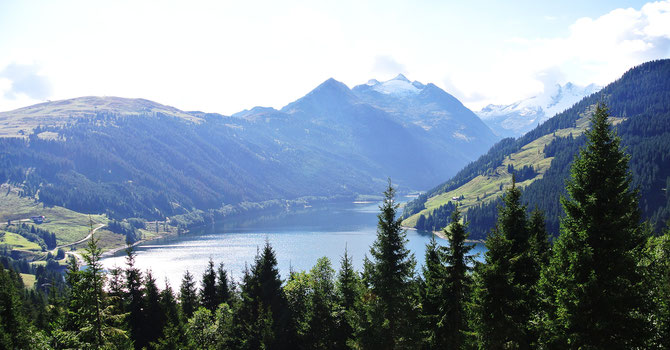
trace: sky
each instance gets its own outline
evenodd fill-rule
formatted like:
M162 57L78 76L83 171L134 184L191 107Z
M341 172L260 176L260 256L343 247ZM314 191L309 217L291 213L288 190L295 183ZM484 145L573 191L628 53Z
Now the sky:
M460 99L469 108L476 111L488 104L507 104L541 93L546 87L566 83L607 85L635 65L651 60L670 57L670 2L565 0L561 1L421 1L345 1L252 1L157 1L139 0L23 1L1 0L0 5L0 112L45 101L95 95L145 98L182 109L231 114L257 105L280 108L302 96L330 77L353 87L374 78L384 82L401 72L411 80L435 84Z

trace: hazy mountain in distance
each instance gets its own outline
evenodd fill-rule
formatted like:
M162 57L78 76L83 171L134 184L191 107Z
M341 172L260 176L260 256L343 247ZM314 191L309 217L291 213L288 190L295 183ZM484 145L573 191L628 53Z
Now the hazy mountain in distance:
M631 157L628 163L632 174L631 187L639 191L640 207L644 220L648 220L658 232L665 227L670 215L670 196L667 190L670 185L670 104L670 58L645 63L630 69L621 77L593 94L589 94L568 108L516 139L506 138L498 142L485 154L459 171L457 175L443 182L404 206L404 225L428 229L441 229L448 223L450 211L435 208L448 209L448 202L457 197L459 209L469 223L468 229L473 239L484 239L495 224L501 195L510 186L513 176L523 193L522 200L530 208L536 207L544 212L547 228L552 235L558 234L560 218L564 213L560 199L565 193L565 181L570 175L571 164L586 141L584 134L590 127L590 118L597 104L605 102L611 115L611 121L625 151ZM579 90L568 86L561 88L562 92Z
M488 105L476 113L495 133L502 137L519 137L555 115L569 108L579 101L583 98L598 91L603 87L593 84L583 87L568 82L564 85L557 84L538 95L507 105Z
M353 93L363 101L390 114L403 125L410 126L417 126L424 130L425 134L462 157L470 159L476 154L482 154L499 138L470 110L457 99L432 83L426 84L416 81L411 82L404 75L400 74L393 79L383 82L372 79L366 84L358 85L352 89Z
M381 92L384 101L351 90L345 84L329 78L310 92L280 110L264 107L255 107L230 116L196 111L186 112L148 100L111 97L86 97L44 103L0 114L0 183L9 182L23 186L24 193L50 205L63 206L80 212L105 213L115 218L132 217L157 218L179 214L198 209L212 209L227 205L310 197L354 196L380 193L389 177L404 190L419 190L427 188L452 175L487 149L496 139L492 132L456 99L433 86L417 84L419 92L412 96L392 97ZM406 86L405 82L392 82L387 85Z

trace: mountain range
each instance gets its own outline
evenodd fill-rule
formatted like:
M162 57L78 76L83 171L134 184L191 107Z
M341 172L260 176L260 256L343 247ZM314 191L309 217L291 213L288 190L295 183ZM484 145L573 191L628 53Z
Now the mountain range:
M429 187L449 176L487 150L498 138L478 117L452 96L432 84L410 83L403 75L389 81L364 84L351 89L334 79L328 79L306 95L280 109L257 107L230 116L194 111L188 112L147 100L112 97L85 97L44 103L0 114L0 183L8 182L22 188L23 195L35 198L48 205L56 205L82 212L106 213L113 218L136 217L157 218L190 212L197 209L210 209L276 200L378 194L389 177L404 190L417 190Z
M565 194L565 181L570 175L570 167L576 155L585 143L584 133L589 127L589 118L597 103L603 102L608 106L613 127L621 139L621 145L630 156L629 166L632 174L633 186L640 194L640 208L644 218L657 230L662 229L670 217L670 150L670 59L646 62L631 69L620 78L598 91L583 98L566 110L549 119L517 139L504 138L478 159L462 169L453 177L428 191L406 205L404 211L404 225L431 230L440 230L445 226L456 203L465 215L472 238L484 239L489 231L495 226L500 196L511 183L513 175L523 192L522 200L530 210L538 208L545 213L548 229L553 235L558 233L560 219L563 214L559 198Z
M476 113L496 134L502 137L519 137L559 113L571 107L585 97L598 91L603 87L593 84L586 86L579 86L569 82L563 85L556 84L537 95L506 105L488 105Z

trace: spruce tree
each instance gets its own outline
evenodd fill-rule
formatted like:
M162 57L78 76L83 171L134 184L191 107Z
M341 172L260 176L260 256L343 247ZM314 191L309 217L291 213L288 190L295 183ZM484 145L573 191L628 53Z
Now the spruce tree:
M184 334L185 333L182 321L180 315L178 305L171 287L167 280L165 281L166 287L160 293L160 303L162 311L166 318L166 321L162 333L162 337L155 342L151 343L152 347L158 350L175 350L183 348L185 343Z
M515 311L518 299L518 289L513 283L513 275L511 269L509 257L511 253L511 242L495 227L488 236L485 244L487 249L484 257L485 263L477 263L475 270L474 309L475 316L474 325L480 349L496 349L515 348L519 347L518 340L523 336L519 327L510 317Z
M421 283L420 293L421 303L421 323L423 328L425 345L429 348L443 348L445 344L440 322L443 312L443 305L445 301L443 298L443 290L446 286L446 268L444 265L444 260L443 253L437 243L433 234L429 244L426 245L425 262L422 268L423 276Z
M111 348L126 349L130 348L130 341L125 331L116 327L123 320L123 315L116 314L114 308L109 305L103 287L106 279L101 262L102 251L99 247L97 238L92 235L82 256L87 268L79 271L76 259L72 259L69 267L67 281L71 283L70 300L68 313L70 318L74 323L76 337L78 342L77 346L85 348Z
M652 313L652 319L655 327L650 347L661 349L670 347L670 229L666 228L665 232L662 236L649 238L646 249L648 278L647 284L651 292L652 301L655 307Z
M337 341L334 336L336 326L336 322L334 316L335 288L334 283L334 271L331 266L330 261L327 257L321 257L310 271L311 298L309 314L309 322L308 341L307 348L312 349L329 349L333 348Z
M513 175L511 187L506 190L502 200L502 204L498 209L498 218L492 243L487 253L487 265L491 256L491 263L501 266L485 266L479 270L485 274L500 273L499 276L488 275L478 281L484 283L491 278L490 282L498 283L497 288L505 288L509 290L499 291L507 298L500 307L488 304L503 313L492 313L480 305L480 318L484 320L493 316L507 318L507 320L498 320L488 319L492 327L498 326L503 327L499 330L490 329L485 331L490 334L504 337L494 341L504 340L510 346L522 348L530 348L536 346L538 335L535 327L531 321L534 317L534 311L539 303L537 292L538 271L539 269L533 256L530 233L526 211L526 206L521 204L521 192ZM485 284L480 286L480 297L484 297L488 292L484 290L488 288ZM486 344L485 334L479 334ZM510 280L505 283L508 276Z
M12 277L10 271L4 268L3 264L0 263L0 348L7 349L18 349L27 348L30 339L29 328L29 324L24 315L22 302L20 296L20 291L16 286L15 280Z
M224 268L223 263L220 263L217 269L217 278L215 288L215 296L217 305L220 305L222 303L228 303L230 299L232 291L230 283L229 283L227 271Z
M156 342L162 335L167 318L162 307L160 300L160 292L156 284L156 281L151 272L152 271L147 271L144 280L144 291L143 306L142 310L144 318L146 322L143 330L145 333L143 337L145 340L147 345L152 342Z
M203 274L201 284L202 286L200 292L200 304L211 312L215 312L219 304L216 295L216 272L214 268L214 261L210 258L208 262L208 266Z
M135 267L135 260L136 254L130 245L126 250L125 287L125 298L127 317L126 318L131 337L135 342L136 349L140 349L148 344L144 327L146 323L145 316L142 309L144 304L142 280L142 274L139 268Z
M536 265L540 267L537 271L539 280L539 272L546 267L548 263L551 251L551 245L547 231L544 214L537 208L532 211L528 225L529 225L529 229L531 253L534 258Z
M446 264L445 275L445 284L443 288L442 298L443 302L441 317L438 323L440 327L440 338L444 339L442 343L444 348L453 349L461 349L465 347L468 341L467 336L469 332L469 323L466 313L467 305L471 298L472 282L470 272L473 259L469 253L475 246L466 242L468 235L465 229L465 225L461 223L460 211L456 207L451 216L451 223L444 231L449 243L444 249L444 260Z
M182 282L180 287L179 298L182 314L186 320L187 319L190 318L198 307L198 303L197 292L194 279L192 274L187 270L182 278Z
M256 256L255 262L250 271L246 270L243 279L241 295L242 301L240 308L236 314L237 337L243 341L242 347L254 349L264 344L275 349L289 349L295 347L295 332L290 326L290 314L282 288L282 283L277 266L275 251L267 241L262 252Z
M371 260L366 257L364 263L364 279L369 288L370 295L368 299L368 326L363 335L364 347L392 349L415 346L416 311L415 307L416 291L415 274L414 270L416 263L413 255L406 246L407 242L406 234L401 225L401 217L396 213L400 205L394 201L395 191L389 179L387 188L384 193L384 199L378 215L377 237L370 250Z
M586 132L587 144L581 149L572 166L571 177L567 183L568 197L561 200L566 216L561 220L561 233L555 244L548 269L543 278L543 290L547 290L546 300L550 308L547 316L545 340L550 346L559 347L604 349L620 349L643 348L648 335L647 315L641 270L637 267L645 237L640 227L640 216L637 192L631 189L631 175L628 169L629 158L620 147L620 140L612 130L608 121L609 113L604 104L598 104L591 119L591 129Z
M336 339L338 339L339 349L352 348L356 345L357 339L357 333L360 326L360 318L359 311L361 307L362 283L359 274L354 270L352 258L348 253L348 250L345 245L345 252L341 259L340 269L336 285L336 296L339 310L338 313L338 321Z

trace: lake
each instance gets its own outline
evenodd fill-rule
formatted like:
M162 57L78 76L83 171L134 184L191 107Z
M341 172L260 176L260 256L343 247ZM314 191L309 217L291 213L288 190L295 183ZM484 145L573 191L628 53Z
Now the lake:
M137 246L136 266L144 271L150 268L161 286L166 278L174 289L178 288L185 270L189 270L199 282L209 259L212 258L217 266L221 261L235 280L240 281L245 265L252 265L257 252L268 240L276 252L280 274L286 280L290 271L310 270L319 258L325 256L329 258L335 270L339 270L340 261L346 246L357 270L362 270L364 256L369 253L370 246L376 238L376 228L379 203L373 202L355 203L348 202L320 204L309 207L258 216L253 218L229 220L205 229L195 230L187 234L148 241ZM418 265L423 263L426 245L431 239L431 233L412 230L407 230L408 247L415 255ZM121 253L102 260L106 268L125 265L125 255ZM483 255L484 245L478 243L472 253ZM446 244L445 240L436 237L438 244Z

